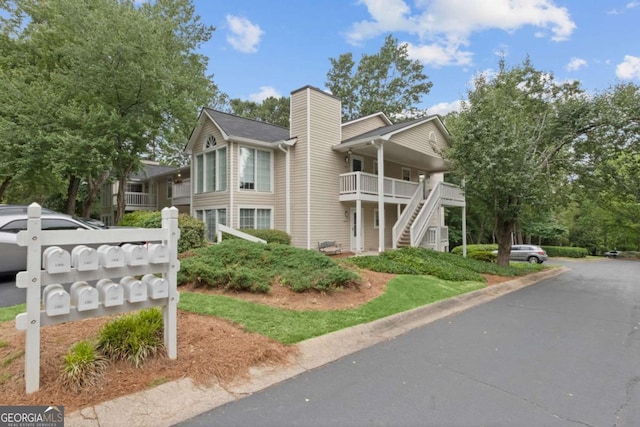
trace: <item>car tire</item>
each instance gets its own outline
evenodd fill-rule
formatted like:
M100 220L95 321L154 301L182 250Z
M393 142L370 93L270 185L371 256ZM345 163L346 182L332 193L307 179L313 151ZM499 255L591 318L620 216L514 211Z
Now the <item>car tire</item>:
M538 258L534 256L530 256L527 260L530 264L536 264L540 263L539 259Z

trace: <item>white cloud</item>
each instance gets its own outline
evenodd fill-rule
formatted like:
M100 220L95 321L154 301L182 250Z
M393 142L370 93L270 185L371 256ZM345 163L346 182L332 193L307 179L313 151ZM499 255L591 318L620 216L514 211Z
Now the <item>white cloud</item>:
M416 46L410 43L406 43L408 56L415 59L417 59L426 65L430 65L436 67L448 65L470 65L472 62L472 58L473 54L471 52L460 50L458 46L444 46L436 44L427 45L427 44Z
M270 86L261 86L259 93L249 94L249 100L260 103L266 99L266 98L271 97L280 98L282 95L274 88Z
M632 9L638 7L640 7L640 1L632 1L628 3L627 3L623 9L614 9L609 11L608 14L610 14L615 15L624 13L627 10Z
M422 44L413 46L413 53L422 52L419 58L426 58L428 63L462 65L467 64L471 57L471 53L462 49L469 44L470 34L491 29L513 32L527 25L539 28L536 37L546 36L556 41L567 40L576 27L566 8L556 6L552 0L415 0L413 9L403 0L358 0L366 6L371 19L354 23L347 35L348 42L356 45L366 40L385 33L398 33L403 32L419 36Z
M458 112L461 111L462 102L462 100L454 101L449 103L443 102L444 103L439 103L428 108L427 111L428 115L438 114L443 116L449 113L454 111Z
M566 70L569 71L576 71L583 67L588 66L587 61L581 58L573 57L575 58L571 58L570 62L566 65Z
M253 53L257 52L257 46L260 42L264 32L259 26L252 23L246 18L231 15L227 15L226 18L230 33L227 37L227 41L237 50L244 53Z
M630 80L640 80L640 57L630 56L632 55L626 55L623 62L617 65L616 70L616 76L621 79Z

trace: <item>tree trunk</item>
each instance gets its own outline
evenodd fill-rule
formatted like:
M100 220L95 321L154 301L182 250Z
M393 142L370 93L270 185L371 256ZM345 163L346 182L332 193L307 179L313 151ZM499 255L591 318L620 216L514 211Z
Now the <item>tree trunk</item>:
M69 182L67 192L67 200L66 213L70 215L75 215L76 201L80 184L80 178L73 175L69 177Z
M11 183L12 177L5 177L3 181L0 185L0 202L3 200L4 196L4 194Z
M506 220L504 221L499 219L497 222L496 230L498 245L498 249L497 264L501 266L509 266L509 257L510 255L512 234L515 227L515 220Z
M119 182L117 195L116 200L116 213L114 221L114 224L118 225L123 218L126 209L125 192L126 188L127 176L126 175L119 177L118 182Z
M102 186L106 181L109 176L109 172L105 172L95 180L89 178L88 183L88 192L87 196L83 202L83 211L82 215L86 218L90 217L92 206L95 201L96 197ZM111 203L111 201L108 202Z

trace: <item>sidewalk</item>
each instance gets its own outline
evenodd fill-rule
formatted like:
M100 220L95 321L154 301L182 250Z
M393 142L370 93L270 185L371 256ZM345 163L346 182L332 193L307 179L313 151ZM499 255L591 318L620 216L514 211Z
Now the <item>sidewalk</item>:
M497 298L503 295L540 281L567 272L567 267L551 269L482 289L364 324L348 328L298 343L299 354L288 367L260 367L251 370L249 380L223 386L217 385L205 388L197 386L188 378L166 383L152 389L125 396L68 414L65 418L65 427L71 427L170 426L227 403L241 398L298 375L308 370L314 369L380 342L402 335L408 331Z

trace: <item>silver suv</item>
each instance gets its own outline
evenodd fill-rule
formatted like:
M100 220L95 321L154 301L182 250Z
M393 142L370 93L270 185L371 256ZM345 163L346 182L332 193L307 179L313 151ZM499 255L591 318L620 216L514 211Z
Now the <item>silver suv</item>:
M546 252L541 247L532 245L513 245L511 249L510 260L519 261L526 261L530 263L542 263L547 260L548 257Z

